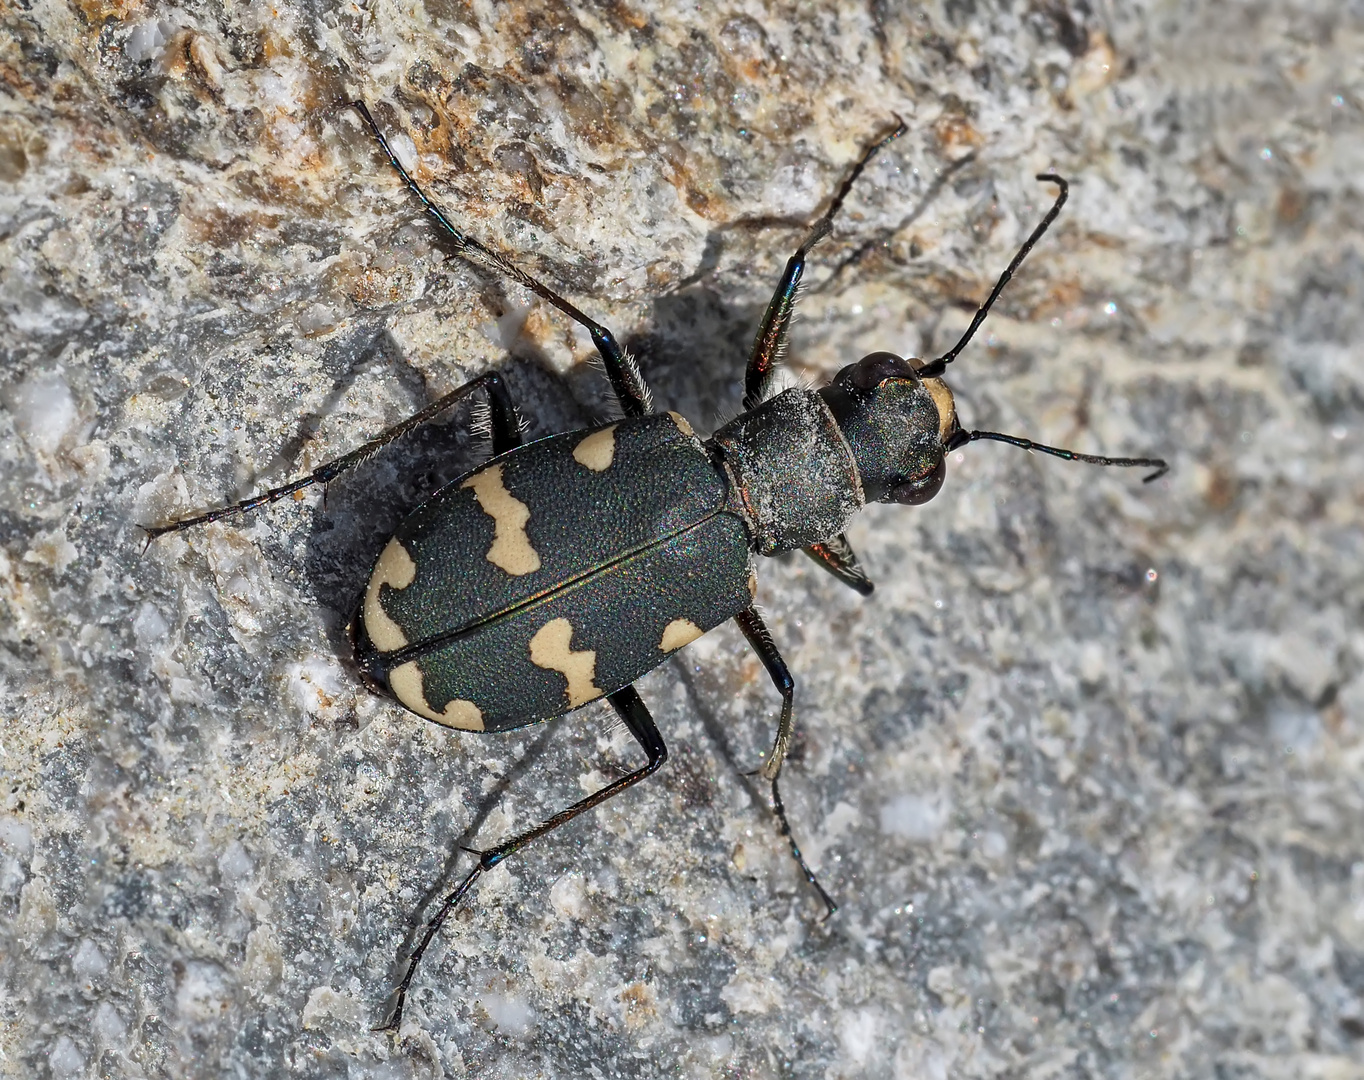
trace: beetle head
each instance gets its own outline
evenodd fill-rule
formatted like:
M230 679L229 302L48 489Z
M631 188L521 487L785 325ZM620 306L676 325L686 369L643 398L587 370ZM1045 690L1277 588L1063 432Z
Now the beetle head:
M924 365L919 359L905 359L888 352L874 352L841 370L830 385L820 391L834 414L855 456L867 501L915 504L926 502L938 492L945 477L945 447L959 429L951 391L940 378L921 378L917 372Z

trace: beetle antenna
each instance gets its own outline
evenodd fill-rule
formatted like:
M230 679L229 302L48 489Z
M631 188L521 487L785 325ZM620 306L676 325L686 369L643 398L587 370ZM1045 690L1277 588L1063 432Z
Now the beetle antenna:
M966 331L949 351L925 366L917 373L922 378L939 378L946 368L968 344L989 313L993 305L1020 265L1058 216L1068 197L1068 182L1059 175L1052 173L1037 174L1036 180L1055 183L1060 188L1060 192L1051 208L1018 251L996 283L985 302L980 306Z
M977 440L998 441L1030 451L1037 451L1069 461L1077 461L1102 466L1131 467L1149 467L1157 470L1142 479L1144 483L1150 483L1164 475L1170 469L1165 459L1153 458L1125 458L1091 455L1038 443L1028 439L995 432L960 430L944 444L944 450L949 452Z

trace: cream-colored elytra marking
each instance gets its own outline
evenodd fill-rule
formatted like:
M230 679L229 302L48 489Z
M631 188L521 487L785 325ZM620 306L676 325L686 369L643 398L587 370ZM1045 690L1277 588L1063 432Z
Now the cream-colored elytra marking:
M703 632L697 625L685 618L680 618L671 621L665 628L658 648L664 652L671 652L680 648L702 636Z
M955 420L955 407L953 394L944 381L938 378L923 379L923 384L930 394L937 409L940 421L940 439L944 442L950 437Z
M377 650L381 652L393 651L405 647L408 642L401 628L387 615L380 601L381 586L386 584L395 589L404 589L411 585L416 575L416 566L408 552L397 539L390 539L376 565L366 590L363 605L363 619L366 632Z
M570 647L573 631L572 625L567 618L556 618L545 624L529 641L530 659L536 666L558 672L566 677L569 708L574 708L603 695L604 691L594 685L595 669L595 650L573 651Z
M473 489L479 507L494 520L494 540L486 555L487 560L513 576L521 576L539 569L542 561L528 539L525 527L531 516L528 506L510 494L503 481L503 469L501 465L493 465L469 478L460 487Z
M680 432L687 437L695 437L694 431L687 419L677 412L669 411L669 415Z
M613 462L615 449L615 430L617 425L612 425L585 437L574 448L572 456L578 463L595 472L602 472L609 468Z
M423 675L416 661L410 661L392 670L388 677L389 687L398 701L410 710L426 718L446 726L463 730L484 731L485 727L480 709L472 702L460 699L453 699L447 703L443 712L437 713L426 700L423 682Z

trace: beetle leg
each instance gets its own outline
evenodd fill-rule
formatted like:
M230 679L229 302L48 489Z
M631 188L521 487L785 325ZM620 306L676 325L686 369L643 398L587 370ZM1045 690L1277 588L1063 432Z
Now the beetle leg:
M831 539L805 548L805 553L845 584L864 596L870 595L874 589L874 585L862 568L854 550L843 533Z
M364 103L359 100L345 103L360 115L390 163L407 187L421 203L426 213L449 238L454 251L468 261L491 270L519 284L544 300L587 329L599 353L612 388L626 416L642 416L652 412L651 398L633 357L619 346L610 330L589 317L569 301L500 254L460 229L422 190L411 177L392 150L386 138Z
M824 214L814 223L806 237L788 262L767 309L751 350L745 378L744 409L755 409L769 395L774 368L784 349L797 292L810 250L831 231L833 218L841 207L853 185L878 151L905 132L906 126L897 118L897 128L868 147L840 185Z
M769 631L754 609L750 608L735 617L735 621L765 666L783 698L782 710L772 752L760 771L771 784L774 807L781 834L787 839L791 853L805 877L827 907L826 919L837 910L837 906L806 863L792 832L778 786L778 777L791 740L794 681L772 640Z
M760 771L766 780L774 780L779 773L790 744L793 724L792 715L794 681L772 640L769 630L752 607L734 617L735 621L763 663L782 697L782 706L777 733L771 753Z
M420 940L409 956L407 971L393 995L394 1005L387 1021L378 1030L399 1030L406 995L420 959L446 919L481 875L532 841L545 835L583 813L601 804L659 769L667 759L667 749L647 708L633 686L628 685L606 697L649 757L646 764L558 813L543 823L479 854L479 863L443 901L437 914L427 923Z
M667 759L667 749L646 706L632 686L628 685L607 697L648 757L647 763L639 769L559 812L543 823L481 854L480 868L490 869L528 843L561 826L580 814L601 804L660 768Z
M316 484L325 484L366 460L385 446L437 416L481 388L488 390L491 412L491 433L494 453L499 454L520 445L520 427L509 391L503 378L498 372L486 372L427 406L409 418L356 449L321 466L308 475L233 504L158 526L142 526L149 543L160 536L256 509L279 500Z

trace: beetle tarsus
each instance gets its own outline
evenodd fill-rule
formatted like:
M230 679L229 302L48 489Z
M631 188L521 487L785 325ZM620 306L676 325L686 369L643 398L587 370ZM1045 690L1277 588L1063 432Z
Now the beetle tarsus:
M404 1002L421 958L447 918L479 876L530 843L608 800L657 770L667 761L667 749L646 706L631 685L606 696L647 756L646 764L554 815L546 821L488 850L480 852L466 846L462 849L479 856L479 863L444 900L437 915L426 924L420 941L409 955L407 969L396 991L396 1003L392 1014L381 1030L395 1030L400 1023Z
M386 1022L372 1030L397 1032L400 1028L407 993L414 978L420 960L451 912L470 889L475 881L485 870L480 861L454 890L446 896L437 915L426 923L420 940L408 955L406 972L393 994L394 1005Z
M825 905L826 911L822 921L825 921L838 911L838 906L823 886L806 862L793 834L780 793L777 777L773 777L770 782L775 814L779 823L779 830L788 842L791 854L808 882Z
M323 464L307 475L230 505L198 513L192 516L156 526L140 526L153 541L164 535L258 509L317 484L323 484L325 501L326 486L337 477L360 464L384 447L444 412L481 388L487 389L494 418L494 451L499 453L520 444L520 430L515 420L514 407L504 379L498 372L485 372L354 450Z
M393 151L386 137L366 105L357 99L348 105L359 114L388 161L408 189L420 202L425 212L448 237L457 254L475 264L491 270L521 285L588 330L606 368L611 385L626 416L648 415L653 410L648 392L632 360L617 344L610 330L598 323L557 292L455 225L448 215L430 198L411 176Z

